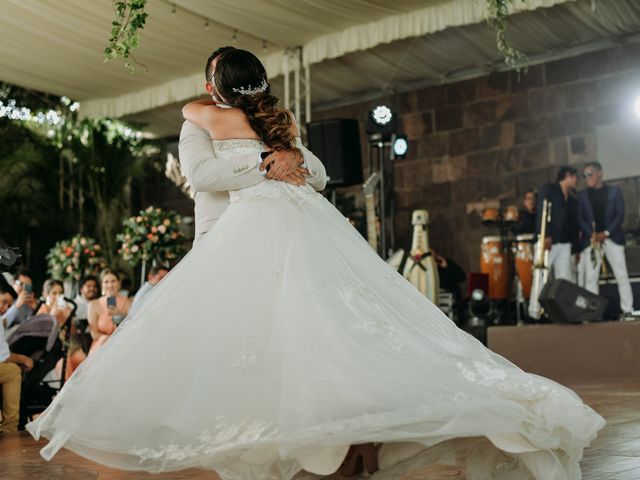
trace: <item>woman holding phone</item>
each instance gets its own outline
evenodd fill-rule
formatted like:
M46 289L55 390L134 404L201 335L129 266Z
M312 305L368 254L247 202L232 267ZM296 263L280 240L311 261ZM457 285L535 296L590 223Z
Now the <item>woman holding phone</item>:
M62 281L54 279L49 279L45 281L43 288L43 296L45 300L38 310L37 314L48 314L56 318L59 325L64 324L70 313L70 309L64 300L64 287Z
M55 279L49 279L44 283L43 290L43 296L46 300L40 307L37 314L47 314L53 316L60 326L64 325L71 313L71 309L64 298L64 286L62 281ZM71 324L71 344L68 349L65 379L68 379L73 372L84 360L87 356L75 338L75 327ZM55 369L55 379L60 379L62 375L62 366L63 362L61 358L57 363ZM61 340L64 335L61 331Z
M104 269L100 276L100 281L102 292L102 296L97 299L91 301L88 306L88 321L90 329L90 333L93 340L89 353L90 354L103 345L116 328L119 323L128 315L130 306L130 299L119 295L121 286L120 276L117 273L109 269Z

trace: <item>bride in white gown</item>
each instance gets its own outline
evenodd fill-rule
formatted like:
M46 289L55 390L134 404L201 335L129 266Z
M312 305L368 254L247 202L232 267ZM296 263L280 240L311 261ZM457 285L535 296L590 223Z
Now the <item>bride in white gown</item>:
M122 323L105 345L80 366L44 414L26 427L33 436L51 440L41 453L48 460L62 447L114 468L158 472L198 467L215 470L223 480L285 480L329 475L339 468L352 444L384 443L379 451L380 469L372 478L397 479L408 471L438 462L463 466L469 479L487 478L556 480L581 478L579 463L584 449L593 440L605 421L568 389L542 377L527 374L462 331L411 285L375 254L363 238L331 204L311 188L268 179L256 186L231 192L231 205L214 227L146 298L141 308ZM287 112L275 106L261 63L249 52L233 50L219 57L214 77L218 93L233 110L195 103L186 108L186 115L212 133L214 150L224 158L293 144L295 126Z

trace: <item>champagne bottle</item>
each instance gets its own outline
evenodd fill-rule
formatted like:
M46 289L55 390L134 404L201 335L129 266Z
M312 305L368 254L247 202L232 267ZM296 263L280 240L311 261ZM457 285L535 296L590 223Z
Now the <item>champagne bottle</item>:
M413 232L412 243L409 255L405 264L403 275L410 282L422 293L435 304L438 305L439 287L439 279L437 266L429 247L428 233L429 215L428 210L415 210L412 216Z

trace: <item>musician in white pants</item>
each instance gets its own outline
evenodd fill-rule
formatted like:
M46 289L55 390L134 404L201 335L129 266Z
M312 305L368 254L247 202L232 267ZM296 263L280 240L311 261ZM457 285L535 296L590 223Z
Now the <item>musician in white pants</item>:
M572 256L573 247L577 244L577 224L576 220L577 212L576 200L574 191L577 185L577 170L569 166L560 168L557 175L557 182L548 184L541 188L538 196L537 219L536 231L541 232L542 201L546 199L551 205L551 213L546 228L545 248L549 251L548 267L552 269L554 279L562 279L575 282L574 267Z
M604 255L610 265L618 285L620 300L620 306L623 318L629 316L633 310L633 296L627 270L624 248L624 236L622 228L624 220L624 201L620 190L617 186L608 185L603 182L603 171L601 165L597 162L590 162L583 168L583 175L588 188L580 193L578 199L578 221L581 232L581 245L582 251L579 270L584 281L584 287L595 294L599 293L599 279Z

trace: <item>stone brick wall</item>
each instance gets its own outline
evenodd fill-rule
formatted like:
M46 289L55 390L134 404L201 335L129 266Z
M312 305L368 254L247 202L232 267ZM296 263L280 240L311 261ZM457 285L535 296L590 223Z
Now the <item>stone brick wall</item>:
M397 210L395 229L398 246L406 246L410 240L410 214L415 208L427 208L432 215L431 240L434 248L457 261L468 271L479 270L479 249L482 236L494 234L492 230L482 226L478 213L466 213L476 201L498 200L504 205L516 203L524 192L554 179L559 166L569 164L579 167L586 161L597 160L596 127L616 122L630 114L632 101L640 92L640 45L629 45L531 67L520 79L514 72L498 73L483 77L391 96L375 101L388 103L400 115L400 129L409 137L410 147L408 158L395 161L395 198ZM615 182L623 188L627 208L626 229L639 229L640 176ZM362 122L373 102L313 113L315 118L356 118ZM366 137L362 131L363 156L366 157ZM368 162L363 158L365 170Z

